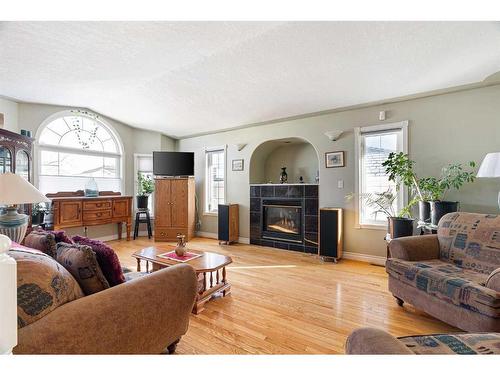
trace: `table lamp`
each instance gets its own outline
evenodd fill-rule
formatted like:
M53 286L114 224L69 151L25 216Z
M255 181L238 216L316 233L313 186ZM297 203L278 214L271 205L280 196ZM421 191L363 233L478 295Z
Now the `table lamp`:
M0 215L0 234L6 235L13 241L20 243L24 239L29 221L28 215L18 213L16 205L23 204L45 202L51 202L44 195L29 182L19 175L8 172L4 174L0 174L0 204L7 206L4 214Z
M500 177L500 152L496 152L492 153L488 153L483 160L477 174L477 178L491 178ZM498 205L500 209L500 193L499 191L498 200Z

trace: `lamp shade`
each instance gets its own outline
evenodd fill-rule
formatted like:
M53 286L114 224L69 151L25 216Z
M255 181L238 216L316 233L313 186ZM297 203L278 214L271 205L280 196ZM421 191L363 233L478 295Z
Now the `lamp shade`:
M480 178L483 177L500 177L500 152L496 152L494 153L488 153L483 160L476 176Z
M45 202L49 202L51 201L30 183L21 176L8 172L10 173L0 174L0 204L7 205L12 205Z

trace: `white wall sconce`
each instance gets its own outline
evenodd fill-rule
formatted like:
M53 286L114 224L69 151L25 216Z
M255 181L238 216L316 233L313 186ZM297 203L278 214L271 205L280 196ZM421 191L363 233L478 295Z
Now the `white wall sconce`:
M329 131L324 133L327 138L331 141L336 141L340 138L343 133L343 131L335 130L333 131Z
M247 144L245 143L241 143L236 145L238 151L240 151L245 148Z

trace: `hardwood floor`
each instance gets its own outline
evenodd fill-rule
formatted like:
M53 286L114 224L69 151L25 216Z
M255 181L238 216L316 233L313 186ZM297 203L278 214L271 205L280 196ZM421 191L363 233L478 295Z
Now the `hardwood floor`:
M344 346L347 335L354 329L365 326L378 327L398 336L442 332L450 332L458 330L406 305L402 308L398 306L394 298L387 290L387 278L384 268L356 261L343 260L336 264L323 262L311 255L263 247L239 244L228 246L219 246L216 240L197 238L189 242L188 248L217 252L231 256L234 261L227 270L232 292L230 296L210 301L201 314L192 316L188 333L183 337L177 348L178 354L315 354L344 353ZM160 246L164 244L141 238L134 241L113 241L109 243L116 251L123 265L135 270L136 262L131 256L134 251L151 245Z

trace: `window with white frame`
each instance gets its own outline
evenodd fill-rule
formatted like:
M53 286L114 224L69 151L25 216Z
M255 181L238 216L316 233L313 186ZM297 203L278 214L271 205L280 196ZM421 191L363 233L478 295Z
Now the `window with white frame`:
M205 200L205 213L217 213L219 204L225 204L225 169L226 165L225 156L226 158L225 147L214 149L206 150L206 182L205 191L206 195Z
M152 154L134 154L134 172L135 180L134 191L134 195L138 195L138 174L146 178L153 179L153 158ZM154 217L154 191L150 196L148 200L148 207L150 211L150 215ZM137 207L137 202L135 200L134 207Z
M387 124L382 125L357 128L355 132L356 136L357 154L357 174L358 178L357 182L358 208L357 212L358 218L358 224L361 226L387 226L387 215L371 205L367 204L366 197L376 198L378 193L390 192L396 195L396 199L393 202L393 211L397 213L403 208L407 198L404 189L400 188L397 195L396 192L396 184L388 179L385 168L382 164L391 152L402 152L407 153L407 120L399 123Z
M83 190L89 178L94 177L100 191L122 191L122 184L121 165L122 153L120 143L110 128L101 121L98 116L86 112L76 111L69 111L47 123L39 132L38 141L39 158L38 171L38 181L39 189L44 193L54 193L60 191L70 191Z

